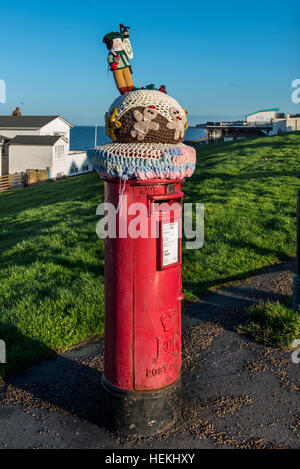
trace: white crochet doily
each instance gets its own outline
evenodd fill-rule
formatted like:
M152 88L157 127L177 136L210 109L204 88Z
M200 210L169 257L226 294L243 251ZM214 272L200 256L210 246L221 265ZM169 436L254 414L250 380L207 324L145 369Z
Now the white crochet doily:
M109 143L94 148L95 150L99 149L103 153L113 154L118 156L131 157L133 156L143 158L143 157L150 158L160 158L161 154L164 149L171 149L178 150L181 146L177 144L150 143Z
M169 111L172 106L179 110L179 114L184 120L186 116L184 110L175 99L162 92L154 90L144 90L140 90L132 91L123 95L119 96L112 104L109 109L109 113L115 108L117 108L117 112L116 117L118 119L122 117L122 115L130 109L139 106L146 107L154 104L160 115L164 117L171 123L173 119Z

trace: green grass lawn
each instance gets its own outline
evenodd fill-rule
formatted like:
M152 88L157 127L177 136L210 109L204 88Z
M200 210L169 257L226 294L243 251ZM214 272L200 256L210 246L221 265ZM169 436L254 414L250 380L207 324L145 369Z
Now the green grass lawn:
M34 187L0 194L0 253L1 259L0 282L0 338L6 340L8 363L0 366L0 376L20 368L36 359L55 351L62 351L78 343L103 333L104 291L104 256L103 241L97 238L95 230L97 221L96 208L103 199L103 184L96 173ZM300 132L280 136L201 146L198 152L197 171L183 186L186 202L205 202L205 242L202 250L184 250L182 271L185 297L189 300L197 299L201 294L217 285L251 275L263 266L294 255L296 250L295 231L296 192L300 184Z
M239 327L239 332L247 332L258 342L267 346L284 349L292 349L293 341L299 338L300 330L300 316L299 311L292 311L294 310L278 302L265 301L261 300L259 302L248 309L246 324Z

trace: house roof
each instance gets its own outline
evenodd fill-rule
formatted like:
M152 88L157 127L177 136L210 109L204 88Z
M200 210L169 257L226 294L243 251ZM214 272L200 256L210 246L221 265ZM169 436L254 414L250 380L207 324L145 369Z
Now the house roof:
M12 139L10 139L9 144L10 145L25 145L52 146L61 138L66 141L61 135L57 135L53 136L49 135L18 135Z
M262 112L269 112L273 111L278 112L279 110L279 108L269 108L271 109L267 109L259 110L257 111L246 115L246 118L252 115Z
M73 126L61 117L56 115L57 116L8 116L0 115L0 129L6 129L10 128L14 129L19 128L41 128L58 117L71 127Z

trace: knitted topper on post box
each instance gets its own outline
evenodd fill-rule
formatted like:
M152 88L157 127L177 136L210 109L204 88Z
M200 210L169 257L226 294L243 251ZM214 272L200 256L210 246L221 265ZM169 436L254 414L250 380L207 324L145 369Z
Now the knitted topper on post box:
M107 60L111 70L113 73L116 85L120 93L123 94L133 90L132 71L129 60L133 58L133 53L129 38L129 33L128 31L129 27L126 27L120 23L120 32L112 32L105 35L103 41L106 45L109 52Z
M140 89L134 89L131 76L131 69L128 58L132 58L132 51L128 36L128 29L120 24L120 33L109 33L103 39L109 50L108 60L121 96L114 100L105 116L106 133L111 139L113 143L102 145L88 151L88 160L101 175L106 178L113 178L145 180L150 179L173 179L190 177L195 169L196 155L195 148L182 144L187 126L187 112L175 99L167 95L165 85L156 90L152 84Z
M123 143L137 142L150 143L166 143L175 144L183 141L185 132L187 127L187 113L179 104L175 99L160 91L154 90L141 89L126 94L116 99L112 104L106 116L106 125L107 133L113 141L117 141Z
M124 179L136 179L140 180L155 179L177 179L191 176L195 168L196 156L195 149L182 143L187 125L187 113L175 99L160 91L144 89L129 92L119 97L113 102L105 116L106 132L114 143L103 145L88 151L88 160L103 177L118 177Z

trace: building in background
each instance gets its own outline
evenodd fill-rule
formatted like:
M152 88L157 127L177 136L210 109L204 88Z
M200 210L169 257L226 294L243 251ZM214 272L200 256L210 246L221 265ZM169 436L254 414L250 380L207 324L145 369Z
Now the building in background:
M275 135L286 132L299 131L300 131L300 114L291 115L290 113L286 113L286 115L283 113L279 113L281 114L277 114L276 118L272 121L272 130L269 135Z
M59 116L0 116L0 134L10 138L12 138L18 135L60 135L65 137L69 142L70 136L70 130L72 125Z
M14 115L10 116L0 116L0 159L0 176L22 172L26 172L26 170L48 170L49 178L55 179L65 175L68 176L85 173L93 170L92 166L87 163L86 151L70 151L70 134L71 124L59 116L27 116Z
M300 114L292 115L290 113L286 113L279 112L279 108L274 108L257 111L247 115L246 117L246 121L226 122L207 122L206 129L207 143L211 143L217 141L229 141L239 139L269 135L277 135L285 132L300 131Z
M248 138L255 137L259 137L269 135L273 125L269 122L264 123L264 122L254 124L241 121L236 122L207 122L206 129L207 143L212 143L216 141L229 141Z
M246 122L249 124L253 124L270 123L276 116L276 112L278 112L280 108L273 108L271 109L266 109L257 111L247 115L246 118Z
M267 109L255 112L247 115L246 118L247 125L260 126L264 124L271 124L272 128L268 134L271 135L276 135L281 133L295 131L300 130L300 114L292 115L288 113L279 112L279 108L273 108L271 109Z
M64 174L65 168L65 161L68 150L68 143L65 137L57 135L18 135L9 141L9 174L24 172L29 169L48 170L48 178L58 177Z

